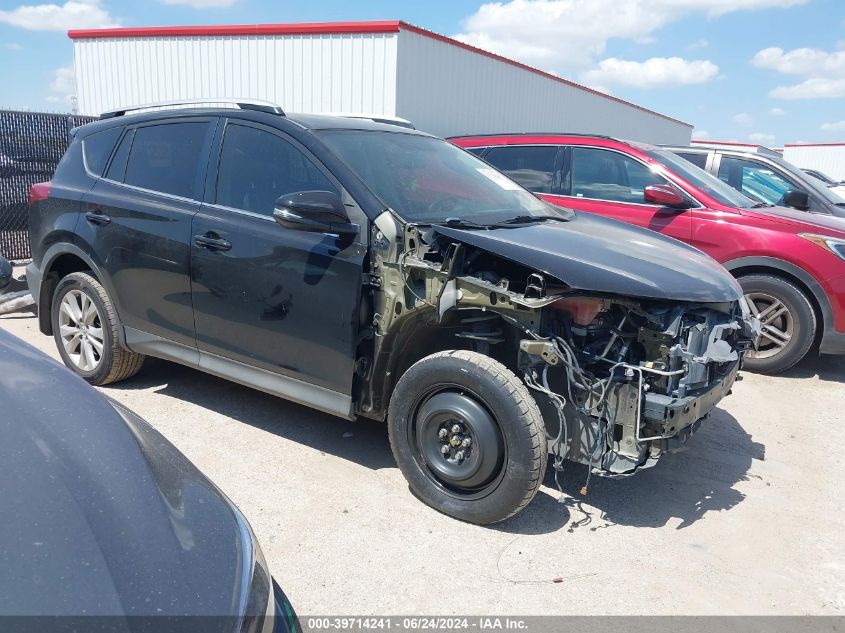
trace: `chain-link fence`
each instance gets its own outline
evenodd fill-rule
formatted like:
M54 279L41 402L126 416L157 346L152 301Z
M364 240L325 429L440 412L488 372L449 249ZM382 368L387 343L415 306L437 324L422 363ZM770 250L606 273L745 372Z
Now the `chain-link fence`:
M68 145L69 132L72 128L95 120L90 117L45 113L9 111L0 111L0 255L11 260L29 259L30 255L28 236L28 213L27 200L30 186L35 183L50 180L57 165Z

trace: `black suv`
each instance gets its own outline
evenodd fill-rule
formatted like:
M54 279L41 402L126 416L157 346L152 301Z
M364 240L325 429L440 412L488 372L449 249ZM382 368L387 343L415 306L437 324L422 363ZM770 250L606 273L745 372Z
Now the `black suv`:
M732 386L743 350L752 343L755 322L743 315L740 287L724 269L700 251L649 231L548 205L476 157L441 139L404 127L360 119L282 113L277 107L242 101L231 106L111 113L77 131L51 182L33 186L30 228L33 260L26 276L38 305L41 331L54 336L64 362L91 383L102 385L134 375L147 355L176 361L339 416L387 419L393 454L416 495L438 510L470 522L489 523L509 517L530 502L542 483L550 450L558 468L565 457L589 465L588 472L620 476L654 464L660 455L681 445Z

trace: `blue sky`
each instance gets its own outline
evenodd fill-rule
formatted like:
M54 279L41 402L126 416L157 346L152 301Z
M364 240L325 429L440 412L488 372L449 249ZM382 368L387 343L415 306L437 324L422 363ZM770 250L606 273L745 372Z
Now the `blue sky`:
M72 83L68 76L72 55L67 29L111 25L138 26L401 19L503 54L694 124L697 137L778 145L791 142L829 142L845 140L845 0L501 0L493 4L471 0L387 1L199 0L143 0L132 2L113 0L0 0L0 107L68 111Z

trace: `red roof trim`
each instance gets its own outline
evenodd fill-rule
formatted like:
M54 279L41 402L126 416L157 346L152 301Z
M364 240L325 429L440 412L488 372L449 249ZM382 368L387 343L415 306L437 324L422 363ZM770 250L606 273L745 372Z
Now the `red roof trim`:
M229 35L265 35L284 34L288 35L327 34L395 33L399 31L400 21L370 21L364 22L303 23L275 24L231 25L192 26L174 26L70 30L67 35L71 40L134 37L212 36Z
M237 25L179 26L70 30L67 35L71 40L136 37L211 36L232 35L286 35L331 34L395 33L403 29L516 67L568 86L662 118L692 128L693 125L683 121L593 89L519 62L402 21L387 21L334 22L316 23Z
M845 146L845 142L830 142L826 143L799 143L785 144L784 147L815 147L838 146Z
M729 141L702 140L692 140L690 144L698 144L721 145L735 146L746 147L757 147L761 145L754 143L733 142Z

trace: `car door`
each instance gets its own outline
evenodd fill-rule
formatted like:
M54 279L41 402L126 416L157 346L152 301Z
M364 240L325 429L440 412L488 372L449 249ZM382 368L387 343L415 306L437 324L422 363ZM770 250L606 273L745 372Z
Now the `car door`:
M743 158L721 154L717 165L713 168L719 178L748 197L766 204L779 205L783 203L784 194L791 190L806 191L809 197L809 211L815 213L829 213L827 207L818 200L813 192L787 173L763 161L759 161L752 158Z
M692 230L692 217L688 210L672 208L646 203L643 196L645 187L651 185L667 185L677 189L666 179L641 161L615 150L590 146L573 146L566 152L561 183L561 194L543 197L559 205L608 217L657 231L683 241L690 242Z
M204 205L194 218L192 230L191 278L197 345L201 353L200 366L212 369L217 357L229 359L277 376L307 383L345 395L351 394L357 331L358 310L367 225L362 212L351 201L346 205L352 220L362 228L357 237L284 228L273 219L274 203L279 197L292 192L314 190L342 192L339 184L303 146L278 130L242 120L230 119L216 142L213 162L217 172L209 174ZM273 389L297 401L295 390Z
M195 340L189 271L189 251L192 217L199 210L211 142L216 118L188 117L181 119L167 119L126 126L102 176L84 197L84 212L77 225L78 237L92 248L110 280L121 319L129 341L149 340L148 334L194 347Z
M563 170L563 149L554 145L506 145L487 148L475 148L475 153L530 191L539 195L548 195L560 193ZM478 149L485 150L478 153Z

